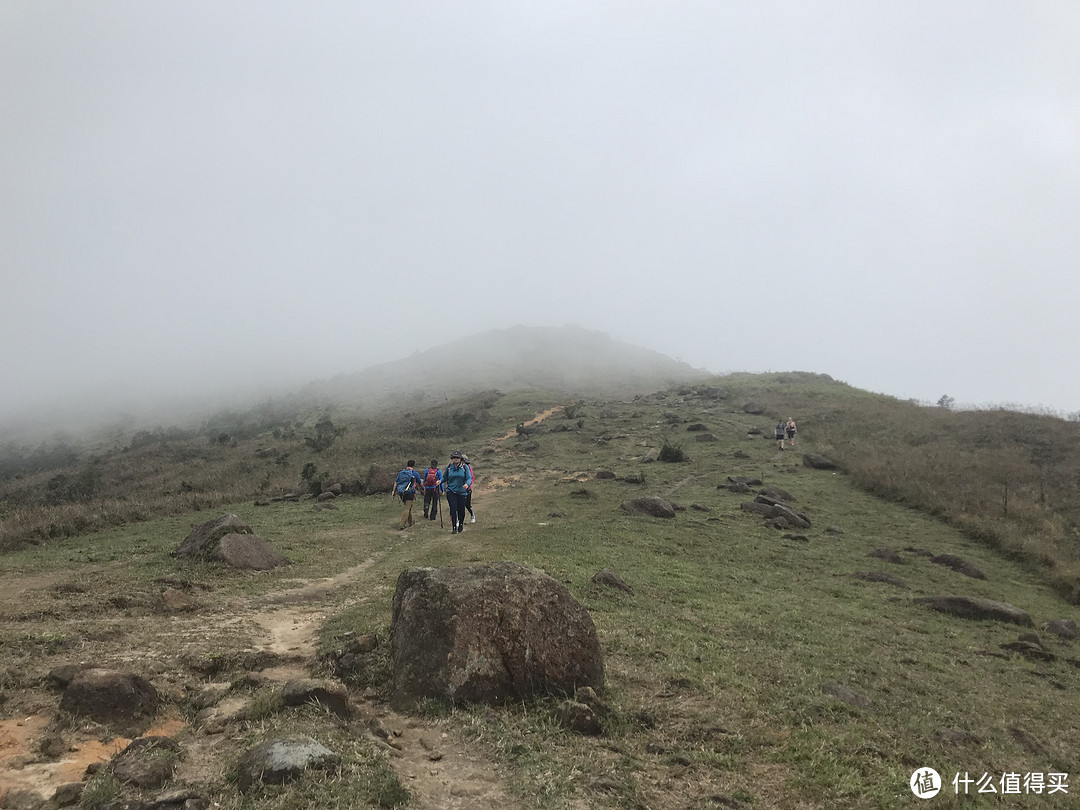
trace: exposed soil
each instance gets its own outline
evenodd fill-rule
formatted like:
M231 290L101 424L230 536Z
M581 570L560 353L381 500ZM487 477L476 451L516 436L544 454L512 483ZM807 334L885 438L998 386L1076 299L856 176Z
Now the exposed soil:
M317 632L327 614L319 603L337 588L350 582L375 562L374 557L334 577L311 581L243 603L238 600L214 612L146 620L148 638L126 644L140 651L128 653L129 659L168 658L167 651L189 643L223 649L234 639L242 641L241 649L270 651L278 656L281 665L261 670L258 677L271 684L309 676L307 666L315 655ZM353 695L363 719L389 732L388 743L377 741L390 753L390 761L413 798L413 807L450 810L507 808L515 806L502 787L498 767L436 722L402 716ZM61 784L82 781L89 766L107 761L131 742L127 737L100 737L100 726L62 729L64 752L43 755L42 742L55 731L57 697L43 688L9 691L0 726L0 807L9 790L27 790L48 799ZM229 735L192 734L185 738L183 759L174 779L191 785L221 780L222 750L231 743ZM176 708L169 708L145 735L174 736L188 725ZM163 672L154 679L159 689L179 700L189 685L181 673ZM76 571L21 581L21 594L75 578ZM70 662L70 656L57 656L56 663ZM42 662L46 672L55 662Z

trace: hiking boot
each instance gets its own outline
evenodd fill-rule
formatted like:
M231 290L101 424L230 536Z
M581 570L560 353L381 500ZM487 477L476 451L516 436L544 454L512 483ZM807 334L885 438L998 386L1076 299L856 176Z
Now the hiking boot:
M475 515L473 515L472 514L470 523L475 524L476 522Z
M423 516L425 520L426 519L429 519L429 516L427 512L425 512Z
M457 529L456 528L452 528L451 534L455 534L457 533Z

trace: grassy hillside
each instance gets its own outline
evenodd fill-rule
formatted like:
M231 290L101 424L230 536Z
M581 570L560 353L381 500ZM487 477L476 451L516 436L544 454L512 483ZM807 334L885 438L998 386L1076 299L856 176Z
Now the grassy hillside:
M252 642L242 613L278 590L352 571L349 579L320 598L323 650L335 649L345 632L386 634L395 577L404 567L508 559L544 568L591 611L607 662L608 728L600 739L560 731L545 701L495 711L433 708L422 721L488 758L516 806L538 808L902 808L918 804L907 785L916 768L935 767L947 783L932 807L1068 807L1070 794L953 795L952 775L1075 773L1080 730L1061 706L1080 685L1080 657L1072 645L1037 626L1078 614L1047 581L1065 577L1070 560L1045 561L1074 541L1075 433L1071 424L1018 415L960 415L867 394L814 375L740 376L624 400L572 400L539 392L489 394L438 409L355 423L333 412L334 441L317 451L319 414L297 427L220 441L208 437L164 438L157 454L135 448L96 460L106 481L127 471L128 498L176 497L180 476L207 498L202 515L157 516L87 535L64 537L0 556L0 584L18 596L4 603L0 641L10 656L0 676L8 716L49 709L39 679L50 666L75 659L139 668L177 692L195 690L199 676L184 667L194 645L230 660ZM393 782L396 760L324 717L265 703L263 713L232 736L203 789L223 808L394 805L370 785ZM397 533L398 507L386 497L344 496L335 511L313 512L311 501L253 506L254 495L283 488L314 464L307 481L362 475L371 464L445 456L456 445L468 451L486 488L476 494L477 524L454 538L431 522ZM351 780L313 778L241 798L224 774L243 746L278 732L299 729L338 746ZM167 556L193 523L227 509L239 513L295 565L256 576L178 564ZM941 592L986 597L1029 611L1044 652L1029 659L1004 647L1032 628L945 616L914 600ZM786 489L813 526L800 534L769 528L739 505L753 497L728 491L729 477L743 476ZM155 580L165 575L201 583L211 595L188 620L160 619ZM629 516L618 504L638 494L660 495L685 507L673 520ZM778 451L770 435L777 418L791 415L801 424L795 450ZM1062 444L1043 464L1022 465L1046 423ZM958 555L981 568L986 579L973 579L931 561L925 553ZM634 588L634 596L589 582L599 568L612 568ZM805 451L823 452L843 464L842 471L812 470L801 462ZM683 463L645 461L666 445L689 456ZM30 477L8 482L4 498L31 497ZM354 696L379 706L386 691L376 682ZM534 428L516 428L552 406L565 406ZM236 672L234 690L259 689ZM178 737L194 746L200 737L190 728ZM987 459L1015 462L1006 474ZM759 416L744 410L754 400L765 409ZM1041 491L1032 473L1045 470Z

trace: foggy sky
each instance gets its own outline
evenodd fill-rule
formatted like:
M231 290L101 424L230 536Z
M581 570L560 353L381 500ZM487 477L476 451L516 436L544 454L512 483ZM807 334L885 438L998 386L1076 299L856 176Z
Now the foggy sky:
M872 391L932 401L947 393L963 404L1017 404L1080 411L1077 308L1080 297L1080 5L1075 2L720 2L288 2L0 2L0 419L46 407L74 407L98 397L145 397L304 382L360 369L492 328L573 323L714 371L814 370Z

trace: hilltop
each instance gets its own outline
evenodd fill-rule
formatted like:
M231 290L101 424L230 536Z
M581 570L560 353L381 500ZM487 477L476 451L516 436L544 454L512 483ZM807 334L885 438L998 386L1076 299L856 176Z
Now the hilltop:
M361 402L378 408L407 396L415 403L441 402L467 392L489 389L537 389L578 396L593 395L618 396L645 393L707 378L709 373L651 350L618 341L603 333L575 327L515 327L471 335L454 320L441 333L453 338L443 345L361 371L310 384L300 390L298 397L333 403Z

